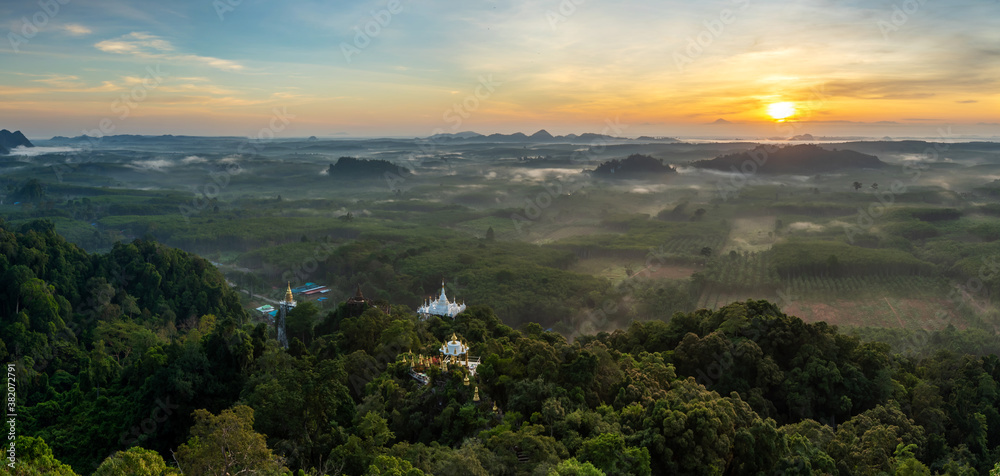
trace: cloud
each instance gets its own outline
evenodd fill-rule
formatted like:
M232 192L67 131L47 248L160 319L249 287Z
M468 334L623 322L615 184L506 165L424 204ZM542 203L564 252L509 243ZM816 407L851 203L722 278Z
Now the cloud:
M73 36L81 36L86 35L92 33L91 29L85 26L78 24L66 24L61 27L69 34Z
M33 157L48 154L63 154L75 152L77 149L70 147L36 147L28 148L23 146L19 146L9 151L10 155Z
M175 47L169 41L155 35L143 32L133 32L114 39L101 41L93 45L99 50L110 53L136 56L140 58L203 64L220 70L233 72L243 70L244 66L234 61L212 57L177 53Z
M34 79L30 82L40 83L49 87L47 88L34 90L22 88L20 92L21 94L60 92L107 92L120 90L122 88L111 81L103 81L100 86L91 86L82 81L78 76L74 75L49 74L39 79ZM0 89L0 95L10 93Z
M976 100L962 100L958 101L955 101L956 103L961 104L968 104L977 103L980 101Z
M169 160L163 159L154 159L150 160L134 161L126 166L136 169L142 170L163 171L164 168L170 167L175 165L175 163Z
M825 90L829 95L865 99L926 99L936 95L931 91L921 91L931 82L925 81L885 80L855 81L846 81L842 80L830 82L825 85Z
M113 40L106 40L96 43L95 47L101 51L120 54L131 54L138 55L158 53L173 51L173 46L169 42L149 33L133 32Z
M53 74L41 79L31 80L34 82L42 83L51 86L64 88L79 87L80 85L79 77L74 75L65 75Z
M823 231L826 228L822 225L809 222L796 222L788 225L788 228L794 231L817 232Z

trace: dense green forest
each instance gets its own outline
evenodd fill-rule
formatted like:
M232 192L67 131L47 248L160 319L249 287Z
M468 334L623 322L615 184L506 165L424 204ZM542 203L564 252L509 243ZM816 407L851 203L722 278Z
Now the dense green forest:
M146 240L115 244L108 254L88 254L55 233L52 223L38 220L14 228L0 223L1 355L16 366L19 462L3 474L230 474L253 469L259 474L549 474L986 474L1000 459L1000 362L995 335L977 330L906 331L860 330L848 335L824 323L808 324L765 301L741 301L718 309L665 315L650 307L651 319L614 332L579 336L571 341L532 322L517 329L504 325L491 308L474 305L455 318L418 319L410 306L399 305L352 314L344 305L326 313L307 303L289 314L290 349L279 348L268 325L252 320L218 271L202 258ZM453 332L466 341L482 362L468 387L465 368L431 369L426 387L410 376L406 355L432 355Z
M827 173L852 168L880 168L886 165L875 156L861 153L853 150L829 150L814 144L801 144L783 147L765 145L759 146L752 150L718 157L713 159L694 162L693 166L703 168L738 171L749 168L766 174L806 174Z
M647 155L637 154L633 154L623 159L615 159L599 164L592 173L596 175L612 176L620 178L629 177L642 177L651 174L671 174L676 173L676 169L668 165L664 165L661 160L655 158Z

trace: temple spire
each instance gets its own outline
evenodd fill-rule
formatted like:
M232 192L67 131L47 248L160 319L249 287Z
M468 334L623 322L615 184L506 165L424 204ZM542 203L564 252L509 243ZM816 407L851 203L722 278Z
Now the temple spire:
M276 321L275 320L276 330L276 337L279 343L283 348L287 349L289 346L286 329L286 320L288 312L295 307L296 304L294 300L292 290L288 281L285 295L283 301L279 302L279 309Z
M289 303L293 302L293 295L290 286L290 282L288 282L284 300L284 302Z
M425 301L423 305L418 308L417 312L425 319L432 315L453 317L466 309L465 303L459 304L457 299L453 302L448 300L446 293L446 289L444 280L442 280L442 285L440 293L438 297L431 296L428 301Z

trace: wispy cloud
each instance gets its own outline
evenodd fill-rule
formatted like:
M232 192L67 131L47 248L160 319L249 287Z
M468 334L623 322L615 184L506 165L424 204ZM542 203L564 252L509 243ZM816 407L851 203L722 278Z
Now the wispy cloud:
M171 42L158 36L143 32L133 32L115 39L100 41L94 45L98 50L109 53L129 55L147 59L188 63L202 64L225 71L242 71L245 67L237 62L213 57L179 53Z
M46 86L43 88L13 88L13 91L19 91L24 94L60 92L107 92L119 90L123 88L111 81L103 81L100 85L96 86L87 83L75 75L67 75L51 74L38 79L30 80L34 83L39 83ZM0 95L6 94L4 90L0 88Z
M44 84L51 86L60 87L78 87L81 83L78 76L74 75L63 75L55 74L39 79L35 79L31 81Z
M69 34L73 36L80 36L87 35L92 33L91 29L85 26L78 24L72 23L67 24L63 24L61 28Z

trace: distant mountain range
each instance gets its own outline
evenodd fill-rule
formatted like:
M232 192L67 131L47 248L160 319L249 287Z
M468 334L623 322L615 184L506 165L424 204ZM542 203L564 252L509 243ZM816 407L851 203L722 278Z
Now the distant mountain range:
M426 140L439 141L472 142L487 142L520 143L530 142L539 143L583 143L598 140L608 140L625 141L630 139L611 136L602 134L586 133L578 135L573 134L554 136L544 129L529 135L519 132L511 134L503 134L497 133L485 135L470 131L438 134L427 137ZM672 138L663 138L643 137L637 140L650 141L680 142Z
M48 142L63 143L83 142L87 141L100 140L103 142L123 142L146 141L168 140L179 139L177 140L196 139L200 140L209 139L241 139L241 137L233 136L197 136L175 135L147 135L121 134L119 135L108 135L101 137L96 137L87 135L83 135L74 137L56 136L52 137Z
M849 150L828 150L812 144L804 144L781 147L762 145L751 150L722 156L712 159L693 162L692 167L747 173L743 168L745 163L750 162L755 173L808 175L831 172L851 168L880 168L886 165L875 156Z
M674 143L682 142L677 139L669 137L659 137L643 136L636 139L632 139L601 134L591 133L561 135L555 136L543 129L529 135L523 133L503 134L497 133L486 135L470 131L437 134L423 138L417 137L413 140L422 140L439 141L452 143L593 143L597 141ZM242 137L219 136L215 137L175 135L145 135L122 134L102 136L100 140L107 143L138 142L146 142L193 139L242 139ZM85 135L75 137L53 136L48 142L58 144L68 144L80 142L92 142L99 138ZM400 140L385 138L358 138L359 141L368 140ZM324 140L314 136L304 139L308 142L314 142Z
M8 130L4 129L0 131L0 154L8 154L10 150L20 146L31 147L35 146L19 131L11 132Z

